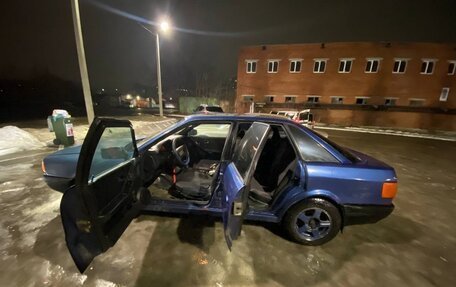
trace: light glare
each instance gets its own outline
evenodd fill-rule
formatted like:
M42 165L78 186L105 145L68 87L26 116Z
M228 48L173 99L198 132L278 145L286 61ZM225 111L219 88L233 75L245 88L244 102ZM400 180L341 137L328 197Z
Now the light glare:
M160 24L160 30L164 32L168 31L170 27L169 28L169 23L166 21L162 21Z

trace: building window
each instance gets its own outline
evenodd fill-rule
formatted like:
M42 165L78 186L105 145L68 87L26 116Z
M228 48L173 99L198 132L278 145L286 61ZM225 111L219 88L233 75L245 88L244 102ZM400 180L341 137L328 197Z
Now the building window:
M442 101L447 101L450 89L451 88L445 87L443 88L442 89L439 100Z
M424 99L412 98L413 99L409 99L409 106L415 107L419 107L423 106L425 101Z
M456 61L449 61L448 70L448 75L454 75L456 71Z
M277 60L269 60L268 63L268 73L277 73L278 71L279 61Z
M429 75L433 73L434 68L436 60L423 59L422 61L421 70L420 74L425 74Z
M377 73L379 69L379 65L380 61L379 59L367 59L365 71L365 73Z
M325 72L326 64L327 59L314 59L314 67L313 72L316 73L323 73Z
M331 104L343 104L343 97L331 97Z
M242 98L243 96L243 101L246 102L253 102L254 100L254 96L252 95L243 95Z
M294 60L290 60L290 73L297 73L301 72L302 60L300 59L292 59Z
M370 98L366 97L357 97L355 103L358 105L366 105L368 103L368 99Z
M270 102L270 103L274 102L274 97L276 96L271 96L267 95L269 96L265 96L265 100L266 102Z
M307 98L307 102L310 103L317 103L319 102L319 98L321 97L318 96L308 96Z
M339 73L350 73L351 71L351 70L353 59L342 59L340 60L339 69Z
M295 103L296 101L296 96L285 96L285 103Z
M257 60L246 60L246 72L249 73L256 73L257 67Z
M385 98L385 102L384 105L389 106L395 106L396 104L397 98Z
M393 72L394 73L405 73L406 69L407 61L406 59L396 59L394 63Z

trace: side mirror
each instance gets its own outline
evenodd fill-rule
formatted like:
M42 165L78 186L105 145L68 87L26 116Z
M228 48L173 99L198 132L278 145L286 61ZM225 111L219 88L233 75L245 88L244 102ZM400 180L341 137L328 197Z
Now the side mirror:
M197 130L193 129L188 132L188 136L196 136L197 134Z

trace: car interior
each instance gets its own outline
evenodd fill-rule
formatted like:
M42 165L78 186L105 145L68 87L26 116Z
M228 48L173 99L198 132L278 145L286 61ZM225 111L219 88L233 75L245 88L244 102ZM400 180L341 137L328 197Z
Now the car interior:
M227 140L232 128L232 124L222 123L205 123L194 126L189 126L169 136L150 148L144 162L145 174L149 176L146 181L151 197L169 200L182 200L200 204L208 203L214 190L222 156L228 147L232 152L242 139L252 123L238 123L236 130L236 138L231 143ZM250 183L249 203L259 208L268 206L279 193L287 187L292 180L297 162L296 153L283 127L273 125L271 129Z

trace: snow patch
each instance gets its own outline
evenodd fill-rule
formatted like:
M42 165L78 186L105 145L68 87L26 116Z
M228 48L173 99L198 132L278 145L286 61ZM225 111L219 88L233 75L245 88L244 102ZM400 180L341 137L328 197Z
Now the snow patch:
M0 129L0 156L7 154L28 150L38 149L44 147L44 144L31 134L26 131L14 126L6 126Z

